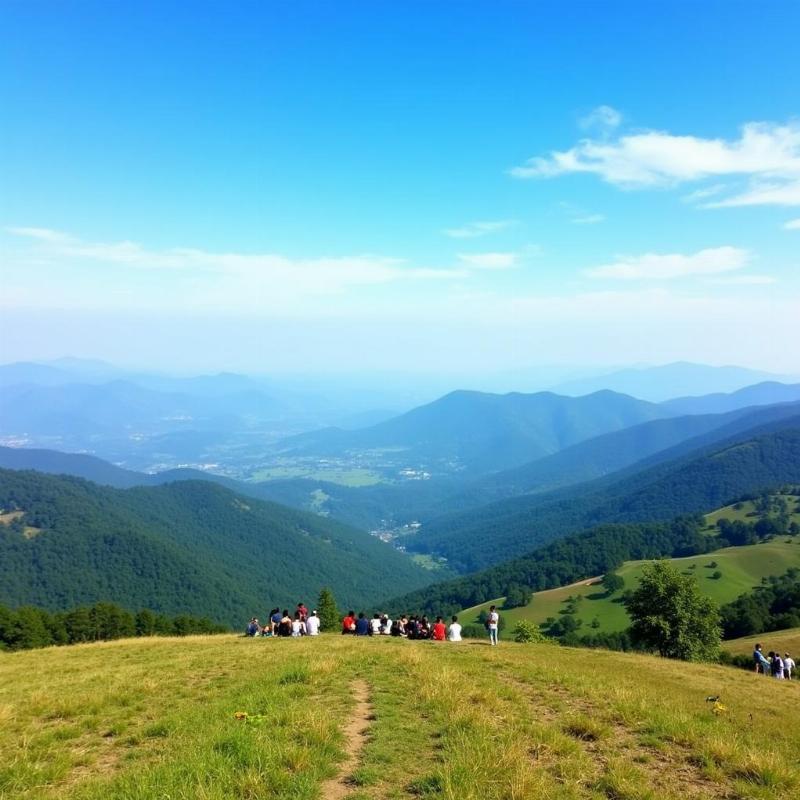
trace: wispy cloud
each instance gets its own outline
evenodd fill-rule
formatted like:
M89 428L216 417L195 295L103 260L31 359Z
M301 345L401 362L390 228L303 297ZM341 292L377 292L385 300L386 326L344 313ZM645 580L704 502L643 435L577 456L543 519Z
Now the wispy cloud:
M647 253L642 255L620 257L616 262L588 269L584 273L591 277L624 280L667 280L691 276L716 274L742 269L750 259L750 253L746 250L729 246L705 249L689 255L679 254L663 254Z
M622 121L622 115L619 111L608 105L600 105L584 116L579 119L579 126L585 130L590 130L594 129L603 132L608 132L618 127Z
M607 218L602 214L587 214L589 215L575 217L571 220L573 224L588 225L601 223Z
M41 228L8 228L6 232L28 243L10 255L7 273L9 285L16 279L16 292L29 297L34 283L45 283L53 295L88 304L116 301L145 307L165 303L166 299L153 294L152 286L166 286L182 306L201 308L228 307L270 308L285 311L301 306L311 299L343 294L348 291L401 283L428 282L446 283L468 278L472 271L467 268L436 268L410 264L402 259L370 254L297 258L271 253L214 252L195 248L152 249L132 241L92 242L58 231ZM48 278L36 282L30 276L37 271ZM11 296L13 286L8 285L7 297ZM104 286L105 297L96 289Z
M550 178L569 173L588 173L597 175L607 182L627 189L671 186L722 176L744 176L751 179L750 187L734 195L706 205L712 207L755 205L800 205L800 123L749 122L742 127L740 137L734 140L712 139L652 130L628 134L612 140L586 138L566 151L552 151L548 155L536 157L510 170L512 176L523 179Z
M497 221L481 221L469 223L461 227L445 229L441 232L450 238L463 239L478 238L502 231L513 227L518 224L518 220L499 220Z
M787 230L800 230L800 218L790 220L784 223L783 228Z
M473 253L459 254L458 257L461 262L471 268L486 270L501 270L515 267L518 263L518 254L511 252L486 252L482 253Z

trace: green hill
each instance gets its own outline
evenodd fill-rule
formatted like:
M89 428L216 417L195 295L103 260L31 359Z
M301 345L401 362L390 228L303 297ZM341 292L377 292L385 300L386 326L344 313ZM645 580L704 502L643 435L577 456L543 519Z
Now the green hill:
M366 533L320 517L238 495L209 482L192 481L123 490L101 487L80 479L0 469L0 510L12 515L0 529L0 605L33 604L55 611L105 599L133 610L144 607L171 614L188 613L239 626L245 616L265 613L272 604L293 606L300 598L312 603L322 586L330 586L340 603L360 605L386 593L387 587L420 587L430 580L430 573L415 566L410 559Z
M673 662L655 657L541 645L410 642L381 637L360 639L333 635L311 640L256 640L226 636L121 641L0 655L0 753L0 796L17 800L276 800L442 798L453 800L611 800L663 800L796 797L800 784L797 762L800 732L795 720L800 684L774 681L731 667ZM717 714L706 698L720 696Z
M791 567L800 567L800 538L794 537L791 541L775 540L759 544L728 548L704 554L669 560L681 571L696 578L702 592L721 605L732 601L760 584L762 578L783 573ZM521 618L542 624L549 618L557 618L574 607L573 618L581 623L580 635L623 631L628 627L629 621L624 605L620 602L621 591L608 596L600 580L601 576L594 576L565 587L535 593L529 605L504 611L507 629ZM625 582L624 590L631 590L637 587L643 568L649 561L627 561L615 571ZM505 598L498 598L463 611L461 615L465 623L478 622L478 615L493 603L501 607ZM718 571L722 577L714 577Z

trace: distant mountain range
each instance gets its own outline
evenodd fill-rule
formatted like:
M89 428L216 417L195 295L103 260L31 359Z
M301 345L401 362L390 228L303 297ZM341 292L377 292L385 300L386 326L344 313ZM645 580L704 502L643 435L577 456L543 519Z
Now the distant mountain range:
M552 387L552 391L571 396L581 396L604 388L653 402L660 402L686 396L699 396L715 393L730 393L750 385L770 381L789 383L797 382L800 376L783 376L736 366L712 366L687 362L677 362L659 366L623 369L606 374L562 382Z
M497 395L479 392L457 391L397 417L361 430L348 431L332 428L292 437L277 443L278 452L296 455L338 456L353 451L393 451L412 464L422 464L452 472L484 474L521 464L600 434L664 416L668 413L656 405L607 391L597 392L586 397L568 398L549 393Z
M470 572L523 554L544 543L594 525L606 522L666 520L681 514L696 513L723 505L741 494L800 480L800 408L794 408L792 415L776 414L778 418L745 428L739 423L690 439L603 478L543 494L522 495L432 520L406 542L409 549L443 556L459 571Z
M386 595L390 586L402 591L428 584L433 574L416 566L410 559L366 533L320 517L240 495L207 481L184 481L157 486L115 490L73 477L44 475L39 472L0 470L0 509L5 515L0 526L0 605L32 604L55 610L109 600L131 609L146 607L163 612L205 615L235 627L254 614L262 615L274 604L293 608L298 599L312 604L322 586L329 586L342 604L357 606Z

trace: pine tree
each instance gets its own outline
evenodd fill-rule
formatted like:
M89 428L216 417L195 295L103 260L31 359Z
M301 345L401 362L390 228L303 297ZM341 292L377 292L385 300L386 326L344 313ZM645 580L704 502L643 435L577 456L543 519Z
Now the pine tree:
M338 627L340 619L340 613L338 609L336 601L331 590L327 588L323 588L320 593L317 605L317 610L321 623L321 630L327 632L335 631Z

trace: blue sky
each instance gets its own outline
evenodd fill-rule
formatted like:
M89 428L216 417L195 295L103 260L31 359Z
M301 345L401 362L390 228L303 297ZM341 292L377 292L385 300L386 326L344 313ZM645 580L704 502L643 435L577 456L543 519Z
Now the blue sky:
M2 360L80 355L140 366L303 372L372 369L486 372L540 364L617 364L690 359L800 373L800 51L798 3L694 2L195 3L48 3L4 2L0 11L0 254L2 261Z

